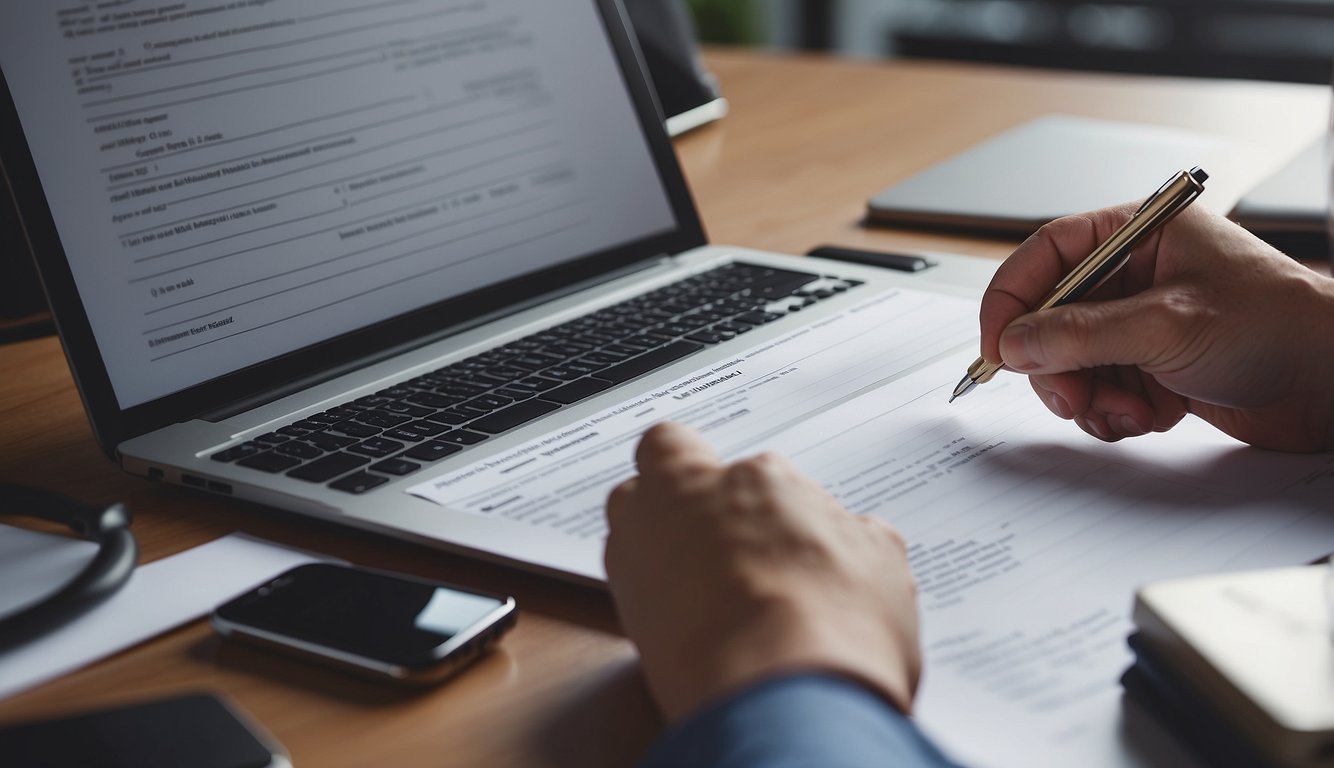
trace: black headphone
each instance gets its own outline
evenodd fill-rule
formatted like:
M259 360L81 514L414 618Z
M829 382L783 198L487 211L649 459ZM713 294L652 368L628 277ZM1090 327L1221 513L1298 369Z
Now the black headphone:
M72 619L113 594L127 582L137 562L138 552L137 542L129 529L131 518L124 506L118 503L105 508L90 507L52 491L0 483L0 514L23 514L66 525L83 538L99 544L98 552L79 574L47 598L0 619L0 652L24 643Z

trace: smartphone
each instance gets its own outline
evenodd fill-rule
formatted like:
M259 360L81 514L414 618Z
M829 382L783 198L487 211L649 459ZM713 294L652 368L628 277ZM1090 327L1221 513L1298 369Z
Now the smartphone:
M203 692L43 720L0 726L0 753L6 766L77 766L81 768L116 768L130 765L139 768L291 768L291 762L273 738L215 696Z
M410 576L335 564L318 563L299 566L216 608L211 617L214 628L223 636L248 641L370 675L403 683L421 684L441 681L481 656L516 621L517 609L513 598L476 592Z

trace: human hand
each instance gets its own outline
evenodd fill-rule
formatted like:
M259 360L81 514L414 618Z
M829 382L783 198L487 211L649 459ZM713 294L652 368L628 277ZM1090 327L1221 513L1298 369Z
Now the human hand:
M1259 447L1290 451L1318 451L1334 446L1334 282L1287 258L1234 223L1198 207L1188 208L1138 247L1124 267L1084 301L1029 314L1059 280L1132 215L1134 207L1126 205L1053 221L1023 243L999 269L982 299L982 357L1029 375L1034 390L1051 411L1106 441L1172 428L1186 413L1194 413L1235 438Z
M608 505L609 534L605 558L610 588L627 635L637 644L648 684L668 718L677 719L710 700L764 678L801 670L823 670L857 679L885 696L902 711L909 712L921 668L915 595L902 538L880 519L852 515L821 487L780 456L765 454L724 466L696 431L666 422L646 432L635 454L640 474L613 490Z

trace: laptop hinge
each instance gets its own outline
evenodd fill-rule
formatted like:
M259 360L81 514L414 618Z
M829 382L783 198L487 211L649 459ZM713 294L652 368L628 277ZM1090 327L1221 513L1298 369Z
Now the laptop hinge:
M222 421L373 364L518 313L547 302L559 299L601 284L660 266L671 261L671 256L657 256L635 262L570 285L442 329L409 342L319 372L228 404L218 409L198 414L195 418L212 422Z

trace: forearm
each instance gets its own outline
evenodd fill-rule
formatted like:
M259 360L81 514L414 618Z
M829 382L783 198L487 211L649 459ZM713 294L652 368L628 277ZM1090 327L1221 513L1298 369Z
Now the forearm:
M804 674L766 680L712 704L674 726L657 743L639 768L749 768L756 765L765 768L942 768L954 765L920 733L910 720L893 708L886 700L855 683L839 677L817 674Z

